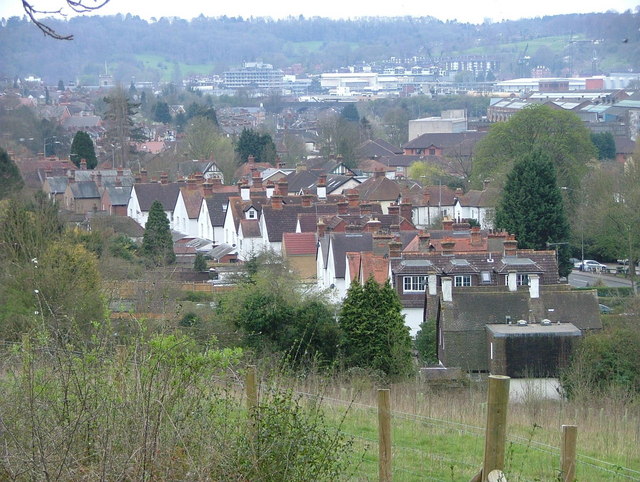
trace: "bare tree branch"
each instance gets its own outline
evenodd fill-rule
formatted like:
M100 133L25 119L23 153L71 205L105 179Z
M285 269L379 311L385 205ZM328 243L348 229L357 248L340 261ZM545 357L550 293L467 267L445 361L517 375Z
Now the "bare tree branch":
M57 40L73 40L73 34L68 35L60 34L51 27L37 19L36 16L41 15L58 15L66 18L66 15L61 8L56 10L39 10L34 4L27 0L22 0L23 9L29 18L37 28L43 32L43 34ZM106 5L110 0L81 0L77 1L73 0L64 0L68 7L76 13L88 13L99 9ZM93 4L89 4L89 2L93 1Z

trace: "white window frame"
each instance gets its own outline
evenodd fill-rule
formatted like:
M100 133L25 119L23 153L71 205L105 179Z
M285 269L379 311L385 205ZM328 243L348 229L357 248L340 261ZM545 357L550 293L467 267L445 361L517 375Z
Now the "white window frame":
M403 276L403 293L412 293L424 292L428 286L428 275L415 275L411 276ZM419 286L422 285L422 288Z
M516 285L519 286L528 286L530 285L530 281L529 274L527 273L517 273L516 281Z
M465 287L472 286L472 284L471 275L455 275L454 278L454 287Z

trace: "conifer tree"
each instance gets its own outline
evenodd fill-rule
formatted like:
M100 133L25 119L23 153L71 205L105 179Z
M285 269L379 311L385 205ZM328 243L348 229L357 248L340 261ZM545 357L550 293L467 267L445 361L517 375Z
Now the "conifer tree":
M89 135L89 134L83 131L77 131L73 139L70 151L70 160L78 167L80 167L81 160L84 159L87 161L87 169L94 169L97 165L97 158L95 152L93 141Z
M364 367L380 370L391 376L401 376L410 373L412 368L411 339L402 314L400 300L388 281L383 285L378 284L372 277L362 286L358 283L353 283L349 289L340 313L340 324L343 334L341 346L348 367Z
M173 243L168 219L160 202L155 200L150 209L148 219L145 228L141 250L143 255L153 262L157 266L171 264L175 262L175 254L173 248Z
M569 240L570 228L566 217L562 195L557 183L554 164L547 155L540 152L533 152L517 160L512 171L508 174L501 200L496 211L496 227L503 229L515 235L520 249L546 250L553 246L558 248L559 271L562 276L566 276L571 268L568 258L568 247L565 243Z
M17 166L5 150L0 149L0 200L19 190L24 186L24 182L21 176Z

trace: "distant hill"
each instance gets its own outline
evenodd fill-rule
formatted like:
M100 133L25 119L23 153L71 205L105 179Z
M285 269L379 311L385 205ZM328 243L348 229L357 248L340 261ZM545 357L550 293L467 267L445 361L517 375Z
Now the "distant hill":
M354 20L333 20L321 18L289 18L285 20L199 17L190 21L162 18L153 23L131 15L76 17L66 21L53 19L48 23L60 32L74 34L74 41L58 41L47 38L28 21L15 17L4 19L0 28L0 76L10 80L17 76L38 75L51 84L77 79L89 83L105 70L105 63L118 80L127 84L133 76L138 80L175 80L190 73L218 73L247 61L262 61L282 68L297 64L308 73L365 63L382 62L391 57L402 58L420 57L425 59L463 55L493 55L501 61L501 72L495 73L498 78L512 77L537 65L545 65L557 76L570 69L586 75L596 72L640 70L640 14L626 13L575 14L475 25L452 21L444 22L430 17L414 18L365 18Z

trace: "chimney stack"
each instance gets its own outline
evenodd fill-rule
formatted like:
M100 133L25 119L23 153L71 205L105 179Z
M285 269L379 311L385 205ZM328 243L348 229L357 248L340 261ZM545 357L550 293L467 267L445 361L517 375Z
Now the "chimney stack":
M388 214L391 215L399 215L400 211L400 206L396 204L390 204L388 208Z
M452 302L452 281L453 281L451 277L443 277L441 278L442 288L442 300L445 302Z
M366 216L372 215L371 204L367 202L364 202L360 204L360 211L361 215Z
M253 155L249 155L247 161L248 159L248 164L252 164L255 163L255 157Z
M256 170L252 172L252 183L253 187L259 190L262 190L262 180L261 173Z
M429 250L429 246L431 245L430 240L430 234L427 232L423 231L419 233L419 250L422 252L428 252Z
M349 208L354 208L352 209L358 208L359 204L359 196L358 191L354 190L356 189L351 189L346 192L346 195Z
M389 243L393 240L393 236L389 234L377 233L373 233L373 253L378 256L389 256Z
M374 218L368 221L365 226L365 232L373 233L377 233L381 228L382 224L379 220Z
M482 238L480 230L480 228L476 226L471 228L471 245L474 246L478 246L482 244Z
M441 243L442 251L443 255L451 255L454 253L455 247L455 240L452 238L445 238Z
M249 201L250 199L250 187L245 179L241 185L240 184L240 189L241 199L244 201Z
M349 203L346 201L339 201L337 204L338 215L347 215L348 213L348 207Z
M382 169L384 168L376 168L374 172L374 177L376 178L380 178L385 177L385 171Z
M326 225L321 217L317 222L317 234L318 238L320 238L324 237L326 229Z
M160 175L160 183L163 184L168 184L168 173L166 172L161 172Z
M504 255L507 256L516 256L517 254L517 241L516 241L514 236L513 235L509 235L506 240L505 239L503 243L504 251Z
M271 205L274 210L282 210L283 206L283 199L282 195L278 194L273 194L271 197Z
M325 174L321 174L318 181L316 186L318 199L326 199L327 195L326 178L327 178Z
M288 196L288 181L284 180L282 180L277 183L278 189L278 194L284 197Z
M146 183L147 181L147 170L143 168L143 169L140 170L141 181L142 183Z
M206 180L203 184L203 195L206 197L208 197L212 195L213 193L213 187L212 183L208 180Z
M401 216L410 222L412 222L412 216L413 212L412 207L412 203L408 202L402 202L400 205L400 212Z
M83 170L87 170L87 163L86 159L81 159L80 164L80 169Z
M275 186L273 182L272 181L268 181L266 185L266 196L267 198L271 198L273 195L275 190Z
M189 177L187 180L187 188L189 191L193 191L197 190L198 185L197 183L197 179L194 177Z
M394 239L390 242L388 243L389 251L389 257L392 258L396 258L396 259L401 257L402 247L402 243Z
M442 220L442 222L443 230L450 231L454 230L453 229L453 220L449 219L451 218L446 218Z
M222 179L221 179L218 177L214 177L210 179L211 186L215 188L216 187L222 186Z
M311 207L312 205L312 200L313 196L309 194L303 194L302 197L302 206L305 207Z

